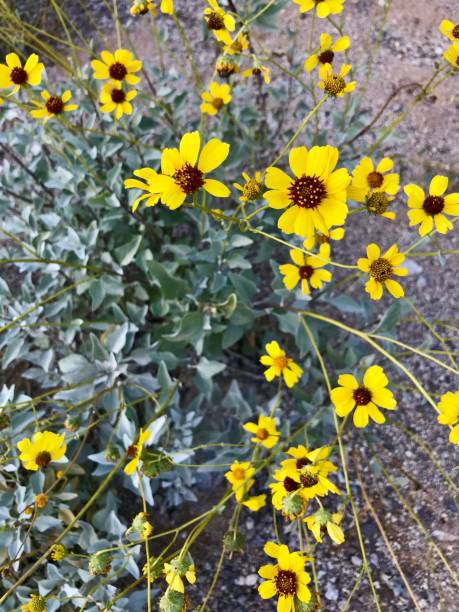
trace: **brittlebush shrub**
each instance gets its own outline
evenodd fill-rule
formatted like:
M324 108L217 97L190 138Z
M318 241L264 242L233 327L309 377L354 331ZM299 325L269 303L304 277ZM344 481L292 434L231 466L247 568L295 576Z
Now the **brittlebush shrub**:
M130 7L95 3L84 9L89 27L77 26L59 2L51 2L58 29L50 33L0 2L1 43L9 48L0 67L1 107L1 217L0 344L4 384L0 393L2 449L0 559L5 592L0 598L1 610L165 610L206 609L223 564L248 547L238 526L245 515L274 510L275 526L263 549L272 562L260 568L259 596L277 599L279 611L320 609L324 602L315 566L324 538L344 547L349 537L360 543L363 578L369 582L376 609L380 608L360 529L352 457L362 441L397 420L399 378L443 425L445 442L459 443L459 393L454 387L432 396L400 355L414 354L457 376L456 362L439 326L430 323L408 297L414 288L410 273L421 269L412 256L434 256L449 264L441 240L459 217L459 194L451 192L446 175L426 176L421 185L400 180L400 167L381 150L403 119L445 79L454 81L459 59L459 25L443 20L444 50L426 84L415 89L398 115L385 124L385 107L362 107L389 6L378 9L369 66L353 54L353 43L346 34L347 4L344 0L215 1L173 7L173 1L134 1ZM212 580L192 556L196 541L207 536L217 515L228 521ZM410 345L398 340L399 320L409 315L419 319L426 331ZM156 48L154 62L132 43L138 28L148 27ZM176 524L168 510L186 503L194 510L193 518ZM379 224L394 237L384 250L370 234ZM111 38L104 40L98 10L112 13ZM419 253L418 246L434 239L434 252ZM287 39L287 53L276 48L279 34ZM364 236L357 219L372 217ZM294 16L295 28L285 26L287 13ZM440 342L436 357L429 349Z

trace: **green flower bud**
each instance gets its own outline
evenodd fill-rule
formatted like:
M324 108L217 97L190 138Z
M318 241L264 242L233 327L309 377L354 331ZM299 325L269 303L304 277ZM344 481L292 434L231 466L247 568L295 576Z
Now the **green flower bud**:
M109 552L100 552L94 554L90 556L89 563L89 571L91 575L106 575L110 572L111 568L111 558Z

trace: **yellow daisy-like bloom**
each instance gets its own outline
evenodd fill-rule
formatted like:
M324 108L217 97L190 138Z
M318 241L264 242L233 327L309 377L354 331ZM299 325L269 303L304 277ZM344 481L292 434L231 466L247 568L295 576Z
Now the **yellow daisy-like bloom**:
M45 597L39 595L31 594L29 603L21 605L21 612L46 612L46 601Z
M266 505L266 494L260 494L262 495L254 496L249 498L245 501L242 502L242 506L243 505L247 507L253 512L259 511L260 509Z
M248 78L252 76L257 76L261 75L263 78L265 83L268 84L271 82L271 69L256 62L252 67L242 72L242 76L245 78Z
M164 569L165 579L172 590L184 593L184 584L182 578L182 574L190 584L194 584L196 581L196 573L194 564L188 564L179 560L175 560L171 563L164 563Z
M28 85L33 86L39 85L44 67L44 64L39 62L39 56L34 53L30 54L23 67L20 59L16 53L8 53L5 58L6 64L0 64L0 89L6 89L13 88L11 94L17 92L20 88Z
M201 188L216 197L226 197L230 196L230 191L224 184L217 180L205 178L205 174L214 170L224 162L229 153L229 145L217 139L212 139L200 150L201 143L199 131L186 133L181 139L179 148L167 148L162 152L161 165L162 174L158 175L158 180L156 188L161 194L161 202L173 210L181 206L187 197L191 195Z
M290 251L290 256L294 264L283 264L279 266L279 270L283 277L283 281L286 288L292 291L300 281L303 294L307 295L310 294L310 286L314 289L320 289L324 282L329 282L332 277L331 273L327 270L321 269L328 263L330 255L330 248L329 244L325 243L320 246L319 253L319 257L315 256L308 256L302 251L295 249Z
M229 471L225 473L225 476L232 486L232 489L238 502L242 501L244 496L254 483L254 479L252 477L256 469L251 466L250 462L243 462L235 461L230 467Z
M138 72L142 67L142 61L135 59L133 53L125 49L118 49L113 54L105 50L101 52L101 56L102 60L95 60L91 61L91 66L94 71L93 77L96 79L105 80L109 79L113 81L123 82L124 81L131 85L137 84L141 79L133 73Z
M205 113L212 116L217 114L221 108L229 103L231 99L230 86L227 84L219 84L215 82L212 82L209 87L209 91L205 91L201 95L203 102L200 107L202 113Z
M50 555L53 560L58 562L63 560L67 555L67 551L63 545L61 544L55 544L52 548L51 554Z
M331 14L338 14L342 12L345 0L293 0L295 4L299 4L299 9L301 13L307 12L314 8L316 9L316 13L319 18L327 18Z
M242 194L239 199L243 202L252 201L257 200L261 196L262 184L262 177L261 172L256 171L253 179L246 173L242 171L242 175L245 181L244 185L237 183L233 183L233 186L237 189L242 192Z
M235 40L233 40L230 34L227 31L224 36L222 34L222 41L224 44L224 53L231 55L238 55L242 53L249 48L249 41L246 35L240 32Z
M250 440L256 444L260 444L267 449L274 447L279 441L280 433L277 429L275 419L267 416L260 415L258 419L258 424L250 422L243 425L243 429L255 435Z
M322 244L327 243L331 240L335 241L343 239L345 232L344 228L338 227L327 232L327 234L323 234L320 232L316 232L312 235L308 237L304 240L304 247L308 250L312 250L317 244L321 245Z
M340 36L334 43L332 38L329 34L323 33L320 36L320 48L317 52L310 55L304 63L304 67L307 72L311 71L319 64L332 64L334 57L337 52L342 52L348 49L350 45L350 38L347 36Z
M329 95L333 97L342 97L344 93L353 92L356 86L356 81L346 82L345 77L351 69L351 66L347 64L343 64L340 69L340 73L334 74L331 64L326 64L321 64L319 68L319 76L321 80L317 83L318 87L325 91Z
M456 24L449 20L442 20L442 21L439 27L439 31L448 38L453 41L459 40L459 23Z
M233 16L227 13L221 8L216 0L207 0L210 7L207 7L204 11L204 17L208 27L214 34L217 40L225 42L227 36L227 32L233 32L235 28L235 21Z
M134 444L128 447L127 452L127 456L132 460L124 467L124 472L129 475L131 475L137 470L140 460L144 444L148 440L150 436L150 432L140 429L138 441Z
M375 168L372 160L368 157L364 157L352 173L352 180L348 190L348 197L358 202L364 202L369 212L380 215L393 220L396 215L392 212L387 212L388 207L393 198L387 196L394 196L399 190L399 175L396 173L388 173L393 167L393 160L387 157L383 158Z
M145 14L149 13L154 16L158 15L157 14L157 8L155 4L152 0L136 0L134 4L130 7L130 14L133 16L145 15Z
M453 193L444 195L448 187L448 177L438 175L432 178L429 188L429 194L426 198L424 191L418 186L414 184L405 185L404 189L405 193L408 197L408 206L411 210L408 211L408 216L410 220L410 226L414 226L420 224L419 231L420 236L424 236L431 232L434 226L438 232L444 234L453 229L453 225L450 220L445 217L445 214L455 216L459 216L459 193Z
M305 518L304 521L314 536L317 542L322 542L322 536L327 532L329 536L337 545L341 544L345 541L344 534L340 526L343 516L339 513L334 513L332 514L323 509L320 509L314 514Z
M41 509L45 507L49 499L47 495L42 493L35 495L35 503L37 507Z
M276 340L265 345L266 352L268 353L260 358L260 362L264 365L269 367L264 373L267 381L271 382L274 378L282 375L287 387L291 388L299 381L304 371L294 362L292 358L288 357L283 349L282 350Z
M455 41L452 45L448 47L444 54L444 58L457 70L459 70L459 41Z
M299 494L301 487L298 473L290 474L284 469L275 470L273 477L277 482L272 483L268 486L271 489L273 506L278 510L284 510L284 502L285 498L293 498L298 502L294 512L285 512L291 519L303 513L307 502Z
M331 390L331 399L339 416L345 418L354 408L353 422L356 427L361 428L368 426L369 418L379 424L385 423L385 417L378 407L390 410L396 409L396 401L391 391L386 388L389 382L382 367L374 365L366 370L363 379L363 384L359 384L355 377L350 374L343 374L339 376L338 381L339 386Z
M216 70L218 74L221 78L229 78L230 76L239 72L239 66L233 61L229 58L222 56L216 63Z
M335 170L339 155L337 147L328 146L314 146L308 151L305 146L291 149L289 156L289 164L294 175L293 179L279 168L269 167L266 172L265 183L269 190L264 195L270 207L278 209L288 208L278 219L278 227L287 234L294 233L303 237L311 237L316 230L326 234L333 225L340 226L344 224L348 212L346 191L350 180L347 170L343 168Z
M132 115L132 110L131 100L136 97L138 91L134 90L124 91L117 82L111 81L103 86L100 95L100 111L106 113L115 112L116 119L120 119L123 114Z
M299 482L299 478L302 469L306 466L313 466L318 468L321 474L327 475L337 469L335 465L327 459L331 452L331 448L326 446L309 451L303 444L298 446L289 448L287 453L292 459L286 459L281 462L282 467L288 475Z
M31 115L35 118L43 118L47 120L64 112L69 112L77 109L78 105L66 103L71 99L71 94L70 90L66 90L61 96L51 96L47 90L43 90L40 95L45 102L45 104L41 104L38 102L34 102L39 108L30 112Z
M304 465L299 471L299 479L301 487L299 492L302 497L307 500L312 499L317 496L324 497L330 492L339 495L339 489L335 486L333 482L328 479L320 465Z
M393 276L407 276L407 269L398 267L405 259L405 255L399 252L395 244L388 249L385 254L381 256L380 247L374 243L367 245L367 258L360 258L357 263L358 267L361 271L369 273L369 279L365 285L365 289L372 299L377 300L382 297L384 285L394 298L400 298L404 296L404 292L403 288L398 282L393 279Z
M124 181L124 187L127 189L133 188L142 190L148 192L135 199L131 206L134 213L136 211L141 201L146 200L144 204L148 207L151 207L157 204L160 198L160 193L156 192L159 174L153 169L147 167L132 171L134 175L145 180L146 182L131 178Z
M438 422L445 425L453 426L449 436L449 441L454 444L459 445L459 390L455 392L448 392L441 397L438 407L441 413L438 417Z
M48 431L34 433L32 441L27 438L22 439L17 443L17 447L21 453L18 457L23 463L25 469L36 471L40 468L44 468L52 461L58 461L64 456L67 447L64 443L64 434L59 435Z
M267 542L264 547L264 552L269 556L277 560L277 565L268 564L261 567L258 572L261 577L266 580L258 587L258 592L263 599L269 599L274 597L278 597L277 612L295 612L295 598L298 598L302 603L307 604L311 598L311 592L307 586L311 580L309 575L305 570L305 560L301 552L295 552L291 553L286 545L280 545L274 542Z
M160 7L161 12L164 14L173 15L174 13L174 7L173 0L162 0Z

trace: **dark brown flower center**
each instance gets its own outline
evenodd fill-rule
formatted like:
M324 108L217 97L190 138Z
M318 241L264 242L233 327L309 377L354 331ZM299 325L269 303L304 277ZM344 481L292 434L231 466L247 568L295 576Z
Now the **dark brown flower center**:
M368 185L372 188L378 188L382 186L384 178L382 174L380 172L374 171L367 175L367 179Z
M236 65L232 63L226 62L222 62L217 65L217 71L220 77L223 78L227 78L233 74L236 70Z
M259 428L256 433L256 437L260 440L266 440L269 436L269 432L264 428Z
M289 188L289 196L294 205L309 209L317 207L326 196L326 189L322 180L315 176L309 176L303 175L302 177L296 178Z
M10 73L10 77L12 82L17 85L21 85L27 82L28 76L26 71L21 67L14 67Z
M300 475L300 481L303 487L308 488L310 488L314 486L319 482L317 477L313 474L307 471Z
M114 103L119 104L120 104L125 101L126 96L125 92L121 89L113 89L111 92L111 98Z
M123 80L127 74L127 70L124 64L118 62L113 63L109 68L109 73L111 78L117 80Z
M452 36L455 38L459 39L459 24L456 24L452 31Z
M54 115L59 114L63 111L64 107L64 104L61 98L57 96L52 96L47 100L46 104L46 108L49 113Z
M49 452L47 451L41 451L36 455L35 459L35 463L40 467L45 467L49 464L51 460L51 456Z
M389 200L384 193L380 192L374 192L368 199L367 197L366 205L368 212L375 214L380 214L384 213L387 209L389 205Z
M277 593L278 595L289 596L295 595L297 591L297 577L295 572L288 570L279 570L275 578L275 582Z
M261 73L261 69L258 67L254 67L252 70L252 74L255 75L260 75Z
M333 61L334 57L334 53L331 49L327 49L319 54L318 56L319 62L324 64L327 63L331 64Z
M306 280L310 279L314 272L314 268L313 267L308 265L305 265L300 267L298 271L299 275L302 280Z
M425 200L423 204L423 208L426 213L433 216L443 211L444 205L444 198L440 196L428 196Z
M219 97L212 99L212 104L214 108L218 110L222 107L224 103L222 98L217 98Z
M366 405L371 401L372 397L371 392L365 387L361 386L356 389L353 393L353 398L357 405L360 406Z
M224 21L222 17L222 16L215 12L211 12L213 13L210 13L207 19L207 24L209 29L214 30L220 30L224 28Z
M203 174L197 167L193 166L187 162L179 169L174 173L173 177L175 181L186 194L188 195L193 193L204 185Z
M392 267L389 261L383 258L379 258L370 264L370 273L376 280L380 281L384 281L392 277Z
M306 457L302 457L304 458L297 459L296 463L296 467L299 471L300 470L307 465L310 465L312 462Z
M135 458L137 455L138 449L137 445L132 445L128 447L126 453L128 458Z
M283 481L283 485L286 491L288 492L292 492L298 490L300 486L296 481L291 478L287 476Z
M332 75L324 82L324 88L327 93L332 96L336 96L340 93L345 89L346 85L344 78L338 75Z

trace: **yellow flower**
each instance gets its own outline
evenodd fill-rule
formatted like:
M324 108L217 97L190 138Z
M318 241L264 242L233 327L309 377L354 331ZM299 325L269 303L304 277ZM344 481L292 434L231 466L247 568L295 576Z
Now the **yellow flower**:
M327 265L330 255L330 248L329 244L325 243L320 246L319 257L315 256L308 256L300 250L296 249L290 251L290 256L294 264L283 264L279 266L279 270L283 277L284 284L289 291L293 290L300 281L303 294L308 295L310 292L310 286L314 289L320 289L323 283L331 280L332 276L330 272L321 268Z
M459 445L459 390L455 392L448 392L443 395L438 405L438 408L441 413L438 417L438 422L445 425L455 426L451 430L449 437L449 441L454 444Z
M393 220L396 215L392 212L386 212L389 205L393 198L387 196L394 196L399 190L399 175L395 173L384 174L393 169L393 162L390 158L386 157L381 160L375 168L372 160L368 157L364 157L353 171L351 183L348 189L348 197L358 202L364 202L369 212L380 215Z
M252 511L255 512L259 510L266 505L266 494L260 494L262 495L254 496L249 498L245 501L242 502L243 505L247 507Z
M156 193L155 190L158 183L158 173L154 170L150 168L143 168L133 171L133 174L145 180L145 183L136 179L131 178L124 181L124 187L127 189L133 188L142 190L148 192L136 198L132 204L132 209L134 213L136 211L141 201L146 200L145 204L147 207L151 207L157 204L160 198L160 193Z
M408 216L410 220L410 226L414 226L420 223L419 232L420 236L424 236L431 232L435 222L435 227L438 232L444 234L453 228L453 224L444 215L459 216L459 193L452 193L445 196L445 192L448 186L448 177L438 175L432 178L429 188L429 194L426 198L424 191L418 186L414 184L405 185L404 189L405 193L408 197L408 206L411 210L408 211Z
M321 64L319 68L319 76L321 80L317 85L329 95L335 97L342 97L344 93L353 92L356 86L356 82L352 81L347 83L346 82L344 77L348 74L351 69L351 66L347 64L342 65L339 73L333 73L332 66L328 64Z
M325 18L332 14L338 14L342 12L345 0L293 0L295 4L299 4L299 9L301 13L307 12L316 7L316 13L319 18Z
M236 39L237 40L233 40L230 34L226 31L226 35L222 36L222 42L224 42L224 53L231 55L238 55L242 53L249 48L249 42L247 37L244 33L239 33Z
M125 91L121 89L118 83L114 81L111 81L104 85L100 94L100 99L101 105L100 110L105 113L109 113L115 111L115 115L116 119L120 119L123 114L132 115L132 108L131 101L137 94L136 90Z
M334 59L335 53L344 51L348 49L350 45L350 40L348 36L341 36L333 43L332 37L329 34L323 33L320 36L320 48L317 52L310 55L303 64L306 71L310 72L319 64L332 64Z
M232 489L238 502L242 501L244 496L254 483L254 479L252 477L255 471L255 469L251 466L250 462L240 462L236 460L230 467L229 471L225 473L225 476L232 486Z
M230 195L230 190L220 181L205 178L204 175L220 166L229 154L229 145L215 138L210 140L200 151L200 136L198 131L184 134L181 139L179 148L165 148L162 154L161 163L162 174L158 175L157 181L152 187L161 193L161 202L173 210L181 206L187 197L191 195L201 188L216 197L226 197Z
M36 118L43 118L47 120L64 112L69 112L78 108L78 105L72 104L67 104L71 97L71 92L67 90L60 96L51 96L47 90L43 90L40 95L46 103L42 104L39 102L34 102L39 108L30 112L31 115Z
M160 9L163 14L173 15L174 13L174 9L173 0L162 0L161 4Z
M51 558L55 561L60 561L64 559L67 555L67 551L63 545L61 544L57 544L52 547L51 556L50 554Z
M307 505L307 500L300 495L301 483L300 485L299 474L290 474L284 469L275 470L273 477L277 482L271 483L269 486L272 496L272 503L275 509L281 510L286 517L292 519L302 515Z
M135 3L131 6L130 13L133 16L144 15L149 13L155 17L157 13L157 9L155 3L151 0L135 0Z
M274 378L282 375L286 384L289 388L293 387L300 379L304 371L294 362L292 358L288 357L283 349L282 350L276 340L265 345L265 348L268 354L261 357L260 362L264 365L269 367L264 373L267 381L271 382Z
M215 82L211 82L209 90L202 93L201 96L203 102L200 107L202 112L212 116L216 114L221 109L223 105L227 105L231 101L230 86L227 84L219 84Z
M17 447L21 453L18 458L23 462L25 469L36 471L40 468L44 468L52 461L58 461L64 456L67 447L64 443L64 434L59 435L48 431L34 433L32 441L27 438L22 439L17 443Z
M348 213L346 192L350 179L346 168L335 169L339 155L337 148L328 146L314 146L308 151L304 146L291 149L289 156L289 164L294 175L293 179L279 168L269 167L266 172L265 184L270 190L263 194L270 207L278 209L288 208L278 219L278 227L287 234L294 233L303 237L311 237L316 230L326 234L333 225L342 226Z
M342 515L339 513L334 513L332 514L323 509L320 509L314 514L305 518L304 521L313 534L317 542L322 542L322 538L323 534L328 532L329 537L338 545L343 543L345 539L343 531L339 525L342 520Z
M46 612L46 601L45 597L39 595L31 594L29 603L21 605L21 612Z
M39 56L34 53L30 54L23 67L20 59L16 53L10 53L5 56L6 64L0 64L0 89L8 89L13 86L11 94L15 93L23 86L29 85L34 86L38 85L41 81L41 75L44 68L44 64L39 62Z
M381 366L373 365L366 370L363 379L363 384L359 384L354 376L350 374L343 374L339 376L338 381L339 386L331 390L331 398L337 413L340 417L345 417L355 408L353 419L354 425L359 428L367 427L370 418L379 424L385 423L385 417L378 407L390 410L396 409L396 401L391 391L386 388L389 382Z
M140 428L139 436L138 440L136 444L130 446L127 450L127 456L132 460L125 466L124 471L127 475L131 475L137 470L142 452L144 443L149 439L150 435L150 431L144 431Z
M339 494L339 491L332 481L329 480L326 475L326 470L322 470L321 464L315 465L306 464L298 472L298 476L300 484L299 494L306 500L312 499L317 496L324 497L330 492L335 494ZM285 474L289 473L283 467Z
M252 76L257 76L261 75L263 77L265 84L269 84L271 80L271 69L257 62L256 61L252 67L242 72L242 76L245 78L248 78Z
M164 566L165 579L172 590L184 593L184 585L182 577L185 577L190 584L194 584L196 581L195 565L186 561L181 561L180 558L176 558L170 563L165 563Z
M242 171L242 175L245 181L244 185L237 183L233 183L235 188L242 192L242 194L239 199L243 202L253 201L259 198L261 194L262 185L261 180L261 173L257 171L255 174L254 178L252 178L246 173Z
M325 243L329 243L330 239L335 241L343 239L345 232L344 228L338 227L327 232L327 234L323 234L320 232L316 232L312 235L307 237L304 241L304 246L307 250L311 250L318 244L320 245Z
M399 252L397 247L394 243L382 256L378 245L372 243L367 246L367 258L360 258L357 263L358 267L361 271L369 273L369 279L365 285L365 289L372 299L377 300L382 297L384 285L394 298L400 298L404 296L404 292L403 288L398 282L393 279L393 275L400 276L407 276L407 269L398 267L405 259L405 255Z
M229 58L225 58L223 55L216 63L216 70L218 74L221 78L229 78L231 75L239 72L239 66L233 61Z
M41 509L45 507L47 503L49 498L46 494L40 493L35 496L35 503L37 507Z
M282 545L272 542L267 542L264 547L264 552L269 556L277 560L277 565L270 564L260 567L258 573L265 580L258 588L258 592L263 599L269 599L273 597L278 597L277 612L293 612L297 609L295 605L295 598L306 604L311 600L311 592L307 586L311 580L309 574L305 572L305 560L301 552L295 552L291 553L286 545Z
M274 418L264 416L260 414L257 424L250 422L243 425L243 429L255 435L250 440L256 444L260 444L266 448L271 448L276 445L279 440L280 433L276 428L276 423Z
M444 35L451 40L456 41L454 40L459 40L459 24L454 23L449 20L442 20L442 21L439 27L440 32Z
M336 466L327 459L331 452L331 448L326 446L309 451L303 444L296 447L291 447L286 453L293 458L282 460L281 465L284 470L290 477L299 481L302 469L306 466L313 466L318 468L321 474L326 476L331 472L336 471Z
M459 68L459 41L455 41L452 45L448 47L444 53L444 57L457 71Z
M142 61L135 59L133 53L125 49L118 49L113 54L105 50L101 52L102 61L98 60L91 61L91 65L94 71L93 77L96 79L106 80L107 79L120 82L125 81L131 85L137 84L141 79L132 73L138 72L142 67Z
M227 35L227 31L232 32L235 28L235 21L233 16L227 13L221 8L216 0L207 0L211 8L207 7L204 11L204 17L208 27L214 34L217 40L225 42Z

